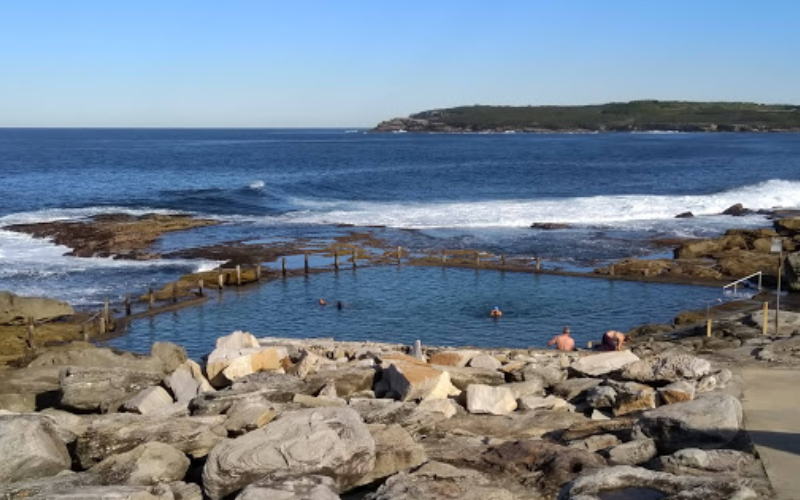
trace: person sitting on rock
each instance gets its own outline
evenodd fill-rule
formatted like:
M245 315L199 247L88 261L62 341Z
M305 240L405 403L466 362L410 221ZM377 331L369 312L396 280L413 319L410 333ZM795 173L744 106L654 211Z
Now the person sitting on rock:
M618 331L613 330L609 330L604 333L601 341L600 350L603 351L621 351L625 342L626 338L625 334Z
M498 306L495 306L490 313L490 317L494 318L498 318L502 316L503 313L502 312L499 308Z
M575 344L574 339L572 339L570 335L571 333L569 326L565 326L561 334L554 337L546 344L549 346L555 344L558 350L563 351L571 351L575 350Z

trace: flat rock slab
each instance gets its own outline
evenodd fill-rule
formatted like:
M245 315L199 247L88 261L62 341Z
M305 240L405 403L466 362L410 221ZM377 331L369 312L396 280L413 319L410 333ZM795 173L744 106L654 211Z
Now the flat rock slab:
M169 445L157 442L149 442L141 445L127 452L110 456L91 468L88 472L102 478L102 483L106 485L154 485L176 481L183 479L189 466L190 462L184 453Z
M373 424L368 427L375 442L375 452L376 456L374 468L359 480L356 486L367 485L379 480L390 476L398 472L418 466L427 461L427 455L423 446L415 442L409 433L399 425L391 425Z
M173 399L166 390L159 386L152 386L141 391L123 405L123 408L127 411L142 414L148 414L155 413L168 407L173 404Z
M499 415L505 415L514 411L517 407L517 402L511 389L503 386L499 386L495 387L475 384L471 385L467 388L467 410L471 413Z
M492 485L491 480L485 474L469 469L460 469L453 466L439 462L429 462L411 473L402 472L391 477L376 492L368 495L365 500L414 500L450 498L464 500L515 500L515 496L508 490Z
M568 401L577 400L586 395L587 392L601 384L603 380L588 378L578 378L574 379L569 379L562 382L559 382L553 386L553 393L558 396Z
M595 377L605 375L619 370L634 362L639 361L639 357L629 350L615 351L589 355L581 358L577 360L570 365L571 369L585 376Z
M276 500L340 500L335 483L330 477L318 475L309 475L300 477L282 476L271 476L249 485L237 496L235 500L263 500L267 499Z
M711 365L707 360L686 354L668 354L645 359L629 364L622 373L622 378L629 380L646 383L657 382L675 382L683 380L697 380L711 373Z
M281 414L280 418L263 427L238 438L222 442L211 451L206 462L203 473L203 481L206 493L210 498L217 500L235 492L267 475L288 472L298 475L326 474L334 479L340 491L346 491L372 470L375 464L375 441L357 413L349 408L316 408Z
M65 302L53 299L46 298L26 297L19 296L12 293L4 291L0 293L0 324L22 323L31 318L37 321L53 319L65 316L70 316L74 314L73 308Z
M66 407L81 411L114 411L123 402L144 389L159 384L164 376L162 372L147 372L123 369L69 367L62 370L60 376L61 404Z

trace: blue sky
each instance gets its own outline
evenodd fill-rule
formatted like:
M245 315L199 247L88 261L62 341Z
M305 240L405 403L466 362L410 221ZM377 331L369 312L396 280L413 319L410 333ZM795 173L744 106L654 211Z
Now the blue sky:
M583 104L646 98L800 103L800 2L788 1L597 1L358 1L64 0L0 0L0 126L157 126L236 127L371 126L382 119L428 109L467 104Z

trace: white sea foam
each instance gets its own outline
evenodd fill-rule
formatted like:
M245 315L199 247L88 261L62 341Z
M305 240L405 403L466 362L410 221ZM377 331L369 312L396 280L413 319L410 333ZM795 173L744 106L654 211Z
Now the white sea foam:
M249 183L248 187L253 190L262 190L265 186L265 182L262 180L257 180L250 183Z
M454 228L527 227L533 222L562 222L580 225L608 225L614 227L626 227L646 222L671 220L679 213L690 211L702 220L695 220L690 224L700 224L709 216L717 215L733 204L740 203L750 209L797 208L800 201L800 181L771 180L758 184L706 195L665 196L661 195L622 195L533 200L496 200L467 202L393 203L292 200L301 210L277 217L260 218L261 223L269 223L381 225L400 228Z

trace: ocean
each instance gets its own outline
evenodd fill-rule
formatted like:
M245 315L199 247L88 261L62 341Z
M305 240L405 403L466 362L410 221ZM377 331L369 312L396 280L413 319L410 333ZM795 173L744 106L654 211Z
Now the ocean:
M224 221L222 225L164 236L157 244L162 252L216 242L305 237L328 238L365 225L392 244L420 250L475 248L512 256L545 258L553 267L589 268L605 261L630 256L654 256L665 251L651 241L656 238L715 235L730 227L755 227L769 224L762 215L731 217L718 214L737 202L751 209L800 208L800 137L796 134L550 134L456 135L375 134L341 130L209 129L0 129L0 288L22 294L55 296L78 306L95 307L108 295L111 299L169 281L186 272L215 267L217 262L167 259L137 262L100 258L85 259L62 256L68 249L2 229L9 224L78 218L107 213L191 213ZM554 231L530 229L532 222L570 223L569 229ZM692 211L696 218L676 219L676 214Z

